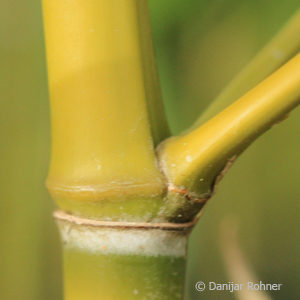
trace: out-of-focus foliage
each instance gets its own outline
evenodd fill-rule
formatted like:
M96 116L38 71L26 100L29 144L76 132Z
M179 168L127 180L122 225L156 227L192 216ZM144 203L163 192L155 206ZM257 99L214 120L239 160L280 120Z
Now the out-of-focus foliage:
M0 4L0 98L1 103L0 116L0 227L0 299L11 300L61 299L61 290L60 253L58 237L54 223L51 217L53 206L44 186L48 165L50 141L48 100L44 51L41 9L39 1L3 0Z
M1 95L0 126L0 239L0 299L11 300L44 300L61 299L61 274L60 247L54 223L51 218L52 203L44 187L44 182L47 172L50 142L48 98L40 1L5 0L0 2L0 91ZM258 280L273 283L283 283L283 291L272 293L273 299L295 299L299 297L300 266L299 249L300 209L299 205L300 191L298 184L300 160L299 154L300 110L291 114L289 119L268 133L252 146L239 160L220 185L217 195L208 206L192 236L188 269L187 293L188 299L235 299L232 293L205 292L200 294L194 290L194 283L199 280L221 282L229 281L220 251L220 228L223 218L233 216L239 221L239 233L241 249L255 272ZM188 0L150 0L154 33L162 85L169 118L174 133L178 133L192 123L198 115L231 79L281 26L298 6L298 0L275 1L263 0Z

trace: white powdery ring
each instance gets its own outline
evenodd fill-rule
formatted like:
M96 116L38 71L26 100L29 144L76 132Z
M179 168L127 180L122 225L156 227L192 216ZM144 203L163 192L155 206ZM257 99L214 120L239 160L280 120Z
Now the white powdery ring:
M131 229L109 228L102 228L86 226L81 226L59 221L59 225L62 239L64 243L64 247L73 248L96 253L103 254L132 255L157 256L167 256L180 257L185 256L187 244L187 234L184 232L170 231L158 229L147 230L143 229Z

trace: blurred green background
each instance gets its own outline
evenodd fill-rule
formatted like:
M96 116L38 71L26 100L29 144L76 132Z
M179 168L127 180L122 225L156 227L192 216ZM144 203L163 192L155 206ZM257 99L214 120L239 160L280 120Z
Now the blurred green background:
M62 300L61 259L59 238L51 216L54 206L44 186L49 158L50 140L48 96L41 9L40 0L1 0L0 5L0 93L1 97L0 124L0 298L6 300ZM236 299L233 293L206 292L200 293L195 291L194 284L198 281L226 282L232 280L228 275L221 252L220 227L226 217L236 218L240 249L259 280L271 283L283 283L282 291L268 294L274 299L300 299L300 201L299 169L300 165L300 112L298 108L286 121L263 136L241 157L220 185L217 195L208 205L192 236L189 251L188 276L186 288L187 300ZM169 120L174 133L178 133L192 123L197 116L234 76L255 54L285 22L299 6L299 0L274 1L268 0L163 0L150 0L153 28L162 87Z

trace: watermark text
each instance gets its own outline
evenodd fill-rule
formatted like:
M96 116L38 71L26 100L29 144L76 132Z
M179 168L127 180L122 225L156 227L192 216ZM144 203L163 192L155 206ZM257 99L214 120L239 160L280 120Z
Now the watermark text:
M219 283L211 281L207 283L205 283L202 281L198 281L195 285L195 289L200 292L202 292L206 290L211 291L224 291L232 293L236 291L240 291L244 289L246 289L250 291L280 291L283 285L284 284L278 283L265 283L261 281L257 282L252 282L250 281L246 283L237 283L231 282L223 283Z

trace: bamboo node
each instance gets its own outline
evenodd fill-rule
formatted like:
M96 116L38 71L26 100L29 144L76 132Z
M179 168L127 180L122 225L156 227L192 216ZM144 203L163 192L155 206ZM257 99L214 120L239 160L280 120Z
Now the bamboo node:
M92 227L97 228L105 228L126 229L130 229L159 230L188 232L192 230L197 221L197 219L184 223L152 222L153 223L147 222L137 222L115 221L106 221L89 219L76 216L72 215L60 210L55 211L53 215L56 220L65 222L77 225Z

